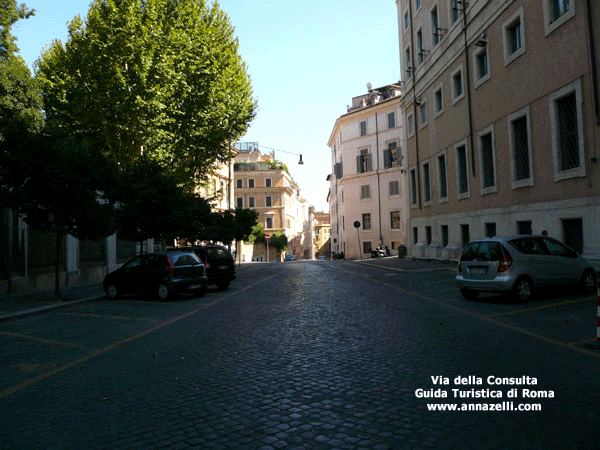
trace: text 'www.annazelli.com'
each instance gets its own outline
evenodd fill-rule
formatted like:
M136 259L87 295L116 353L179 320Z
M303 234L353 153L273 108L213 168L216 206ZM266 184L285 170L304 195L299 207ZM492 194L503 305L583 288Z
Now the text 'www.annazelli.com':
M495 403L476 403L468 404L464 403L460 404L445 403L437 404L427 404L427 409L430 411L506 411L508 412L513 411L519 412L526 411L541 411L541 404L520 403L515 405L514 402L506 401L507 402Z

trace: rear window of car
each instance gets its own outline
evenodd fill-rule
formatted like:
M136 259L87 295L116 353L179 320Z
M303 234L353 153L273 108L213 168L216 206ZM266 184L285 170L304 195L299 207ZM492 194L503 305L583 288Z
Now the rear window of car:
M474 242L468 244L465 248L461 257L461 261L471 261L475 260L490 261L499 261L504 255L501 244L497 242Z
M188 254L179 255L175 256L172 256L173 264L175 266L180 266L195 265L200 263L199 259L194 254L190 253Z
M227 253L224 249L220 248L209 248L208 247L207 252L212 259L224 259L228 257Z

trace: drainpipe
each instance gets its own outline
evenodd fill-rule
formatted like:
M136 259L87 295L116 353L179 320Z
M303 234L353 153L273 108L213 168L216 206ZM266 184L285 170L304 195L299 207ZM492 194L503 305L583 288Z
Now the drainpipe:
M416 193L418 208L422 209L420 190L420 164L419 149L418 122L417 118L418 110L417 112L416 77L414 38L413 14L412 9L412 1L409 1L410 29L410 36L411 66L413 82L413 108L414 112L413 116L414 122L415 144L416 168L415 172L416 178ZM409 173L409 184L410 182L410 171Z
M593 13L592 0L587 0L586 2L587 10L589 45L592 79L592 88L593 92L595 116L596 120L596 125L600 126L600 105L598 81L598 75L597 58L595 42Z
M380 174L379 151L379 143L378 120L378 114L376 111L375 115L376 123L376 145L377 167L377 179L378 201L378 208L379 224L380 246L383 246L382 226L381 207L380 182Z
M466 91L468 108L469 135L471 154L471 164L473 177L476 177L475 155L473 131L472 108L472 103L470 81L469 56L468 50L467 29L467 1L462 0L463 18L464 47L466 64Z

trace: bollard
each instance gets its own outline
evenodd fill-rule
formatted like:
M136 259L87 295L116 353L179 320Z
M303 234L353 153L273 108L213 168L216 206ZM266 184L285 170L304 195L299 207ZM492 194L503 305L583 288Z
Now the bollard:
M587 343L587 346L596 349L600 349L600 281L597 285L597 325L596 323L597 333L596 340L593 342Z

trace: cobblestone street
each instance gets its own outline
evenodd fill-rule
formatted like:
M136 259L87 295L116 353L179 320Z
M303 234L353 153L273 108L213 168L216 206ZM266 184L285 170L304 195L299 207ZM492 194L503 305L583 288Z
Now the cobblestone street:
M181 297L167 303L137 298L115 301L103 300L0 325L0 407L3 411L0 429L1 448L54 449L62 448L335 449L599 449L600 353L577 346L561 344L540 326L540 313L527 324L504 323L488 315L491 309L503 312L516 306L500 302L464 303L453 283L454 272L443 267L397 273L344 261L326 261L253 265L243 270L227 292L210 291L205 298ZM541 411L431 411L427 404L498 404L502 402L541 406ZM453 389L464 392L502 391L502 398L454 398ZM491 384L489 378L536 378L537 385ZM523 388L553 394L551 398L522 398ZM417 398L419 388L431 396L447 393L448 397ZM473 383L456 385L457 376L472 377ZM520 392L517 398L507 397L514 387ZM594 297L574 301L594 304ZM448 378L447 386L433 383ZM478 376L483 384L473 384Z

